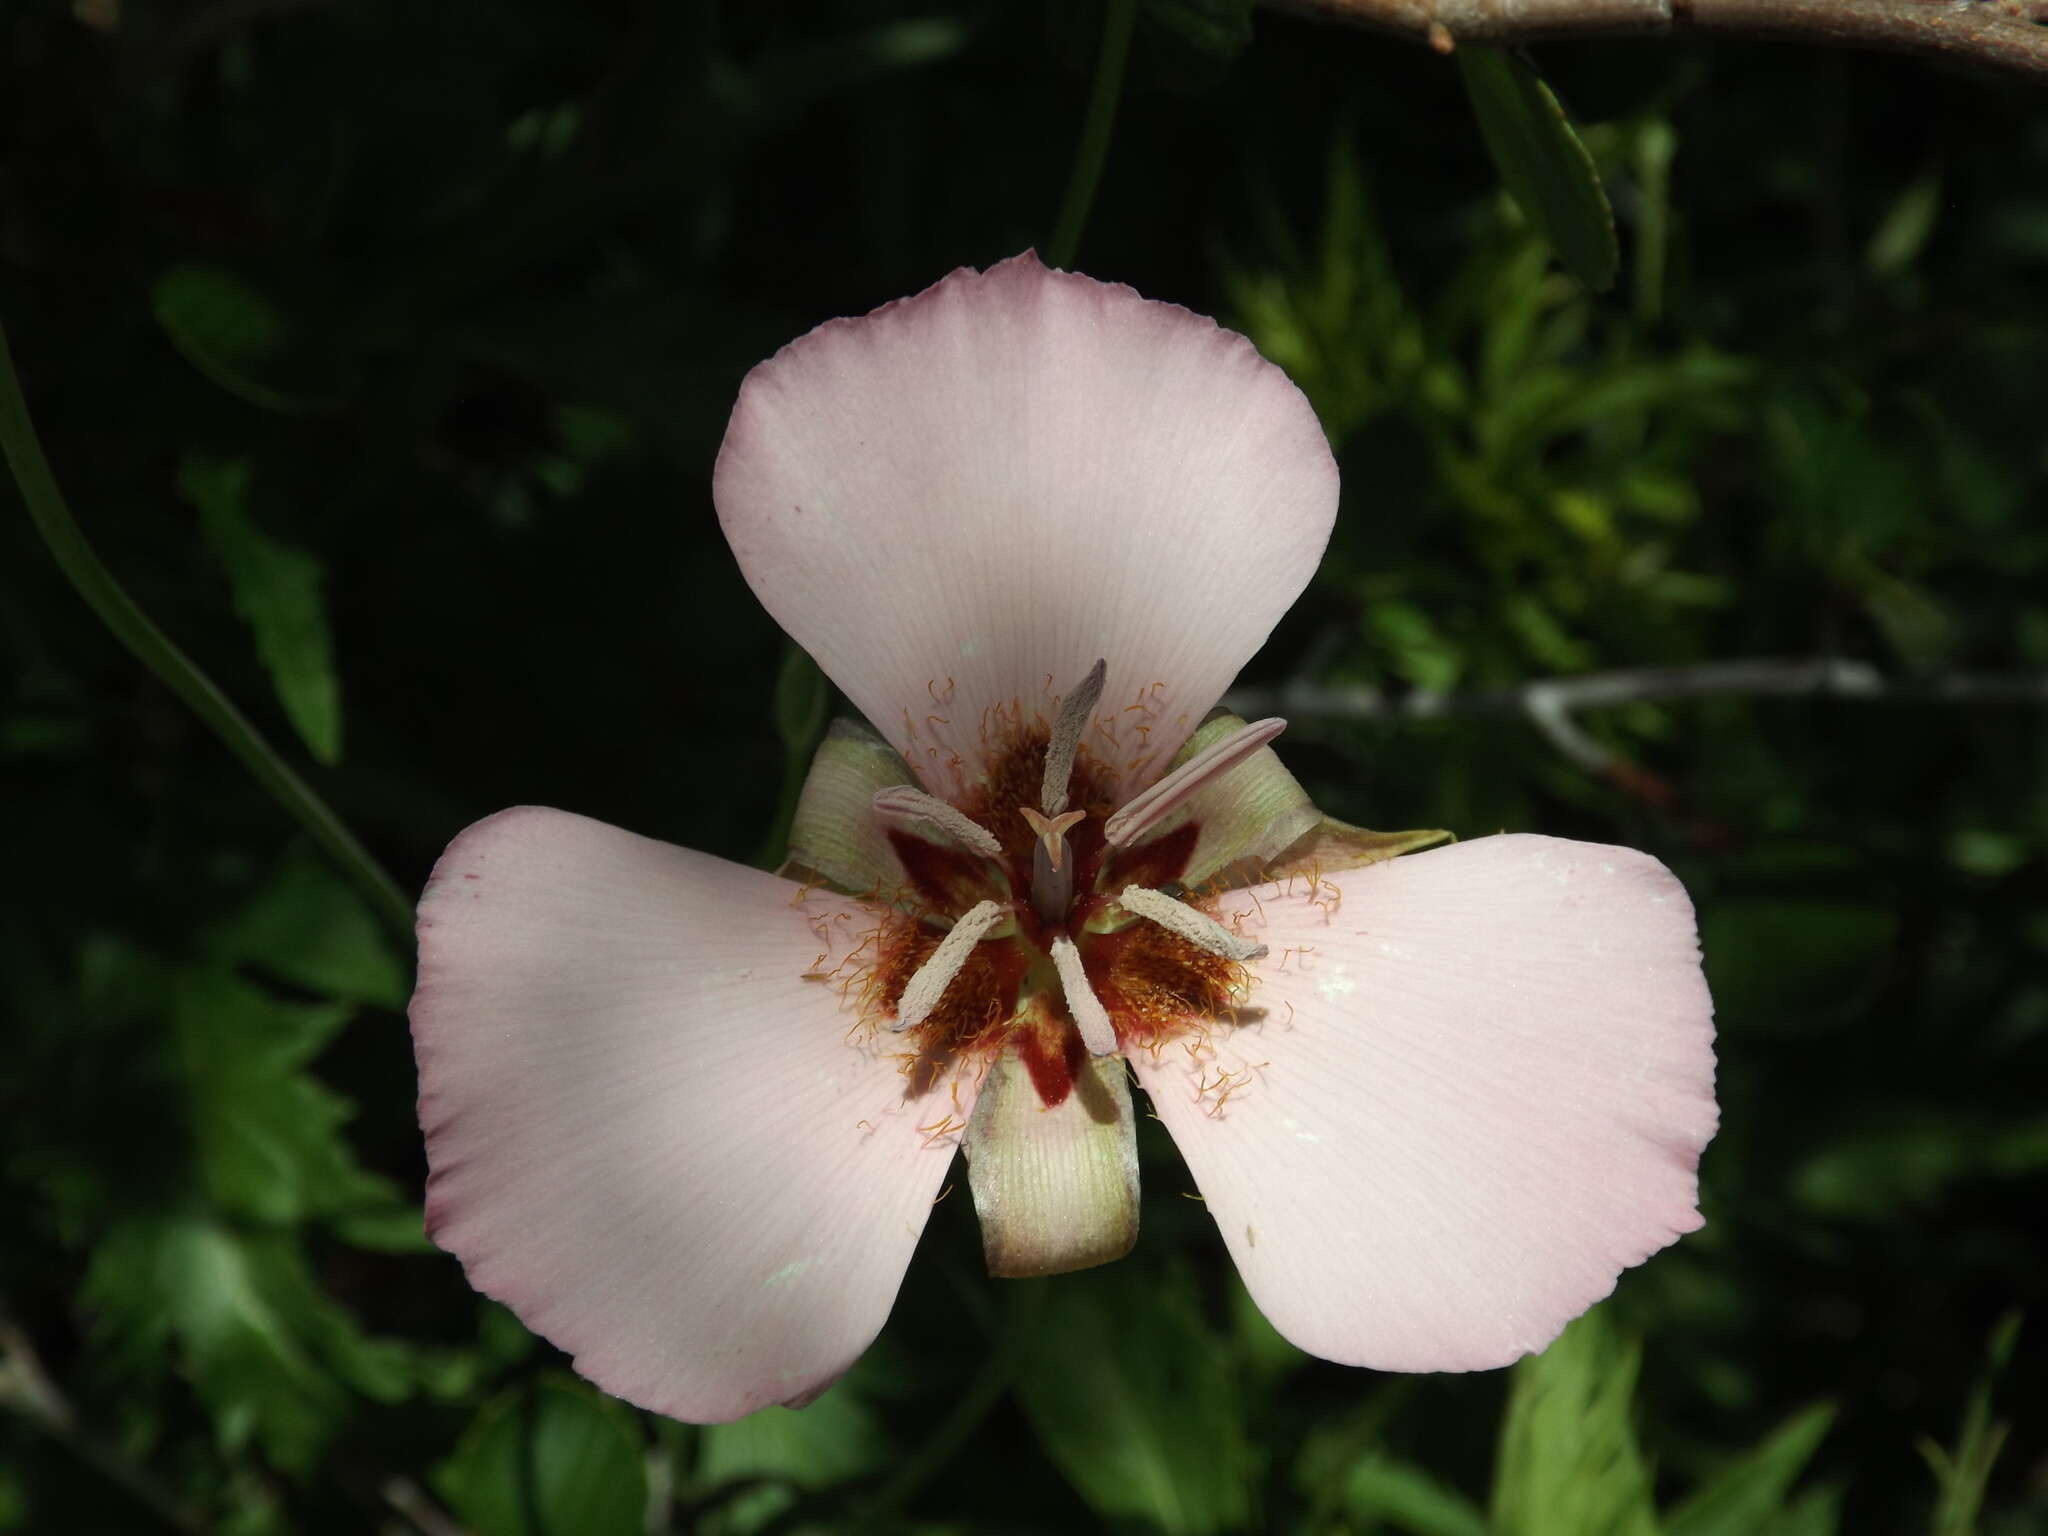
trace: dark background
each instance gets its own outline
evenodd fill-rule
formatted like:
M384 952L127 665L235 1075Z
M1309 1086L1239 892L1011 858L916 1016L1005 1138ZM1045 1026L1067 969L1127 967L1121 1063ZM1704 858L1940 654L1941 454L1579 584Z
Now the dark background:
M1570 1345L1598 1402L1528 1367L1496 1468L1509 1375L1398 1380L1307 1361L1256 1321L1165 1140L1147 1146L1145 1237L1123 1265L1042 1285L987 1281L966 1201L940 1206L882 1342L844 1386L807 1411L691 1431L599 1401L417 1237L421 1160L402 1007L410 962L211 736L96 623L10 495L0 499L1 1323L0 1530L638 1531L646 1494L669 1529L1641 1531L1644 1478L1673 1533L2048 1530L2038 1315L2001 1376L1987 1363L2001 1319L2040 1302L2048 1135L2048 521L2048 88L1902 59L1688 41L1553 45L1536 54L1599 164L1622 237L1619 284L1589 296L1502 196L1453 65L1413 46L1227 5L1143 6L1113 148L1075 265L1243 328L1310 393L1339 452L1345 496L1330 559L1244 681L1366 683L1464 700L1437 720L1295 718L1287 760L1331 813L1375 826L1531 830L1639 845L1673 865L1695 895L1719 1009L1724 1126L1702 1169L1708 1228L1634 1274ZM773 699L785 642L746 591L715 527L708 472L742 373L800 331L1048 240L1076 152L1103 13L1091 4L93 3L12 0L0 13L0 313L47 449L80 522L145 610L241 703L411 892L455 830L505 804L550 803L746 861L770 834L786 770ZM1578 716L1623 769L1589 774L1490 692L1538 678L1761 657L1868 663L1882 697L1651 697ZM1938 1479L1919 1446L1981 1456L1964 1414L1980 1387L2012 1429L1982 1497ZM1810 1458L1736 1459L1813 1402L1836 1410ZM1517 1503L1520 1433L1565 1489Z

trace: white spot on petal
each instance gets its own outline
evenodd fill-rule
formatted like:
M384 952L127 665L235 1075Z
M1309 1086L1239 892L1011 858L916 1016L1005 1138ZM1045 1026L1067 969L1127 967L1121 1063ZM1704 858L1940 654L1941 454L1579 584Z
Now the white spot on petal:
M808 1258L787 1263L769 1276L764 1283L765 1289L788 1285L798 1278L814 1264L817 1260Z

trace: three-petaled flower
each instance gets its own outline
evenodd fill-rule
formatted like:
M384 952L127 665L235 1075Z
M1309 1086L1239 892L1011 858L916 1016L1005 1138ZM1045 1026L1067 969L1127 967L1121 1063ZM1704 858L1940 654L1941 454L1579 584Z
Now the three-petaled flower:
M878 730L835 724L807 780L783 874L769 875L552 810L517 809L478 823L450 845L422 897L415 1023L433 1238L607 1391L686 1420L718 1420L817 1395L862 1353L884 1321L956 1147L962 1147L993 1273L1050 1273L1120 1257L1137 1232L1132 1077L1176 1141L1254 1299L1284 1336L1328 1360L1406 1371L1489 1368L1541 1347L1631 1266L1697 1225L1695 1165L1716 1124L1710 1015L1689 901L1663 866L1631 850L1510 834L1438 848L1442 833L1374 834L1322 817L1268 746L1282 722L1204 716L1316 569L1337 505L1336 465L1305 398L1244 339L1186 311L1024 257L808 334L750 374L713 476L722 527L755 594Z

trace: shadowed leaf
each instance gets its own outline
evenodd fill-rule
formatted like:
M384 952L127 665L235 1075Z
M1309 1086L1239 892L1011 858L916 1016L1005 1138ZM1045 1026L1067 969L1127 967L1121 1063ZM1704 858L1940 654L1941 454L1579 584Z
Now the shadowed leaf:
M1612 286L1619 261L1612 212L1591 158L1557 100L1535 69L1518 54L1468 43L1458 47L1455 57L1485 143L1511 195L1571 272L1590 289L1601 292Z
M340 759L342 730L339 684L322 591L323 572L318 561L302 550L269 536L252 521L246 508L250 471L247 462L187 454L179 468L179 490L200 512L203 531L227 573L238 612L252 630L259 656L293 725L316 759L330 766Z

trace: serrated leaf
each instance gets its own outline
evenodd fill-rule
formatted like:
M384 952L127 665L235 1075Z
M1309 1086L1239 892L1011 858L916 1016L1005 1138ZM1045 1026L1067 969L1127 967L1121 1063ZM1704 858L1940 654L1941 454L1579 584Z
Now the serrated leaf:
M308 1468L352 1409L352 1392L394 1402L409 1390L411 1376L406 1348L394 1341L371 1339L315 1284L295 1243L285 1234L240 1234L202 1216L134 1218L114 1226L94 1253L81 1291L98 1345L118 1373L149 1381L168 1364L189 1381L211 1410L216 1438L226 1451L256 1443L276 1465L291 1472Z
M314 1217L386 1211L399 1202L391 1183L362 1169L338 1132L353 1113L350 1105L302 1070L350 1015L346 1004L286 1002L226 971L201 970L180 977L172 1009L172 1028L189 1104L189 1123L202 1181L211 1199L226 1211L264 1222L287 1223Z
M1455 56L1485 144L1510 194L1569 271L1591 290L1603 292L1613 284L1619 260L1612 212L1591 157L1558 101L1533 66L1518 54L1467 42L1457 47Z
M246 512L250 470L247 460L221 460L190 452L181 461L178 476L180 492L200 510L203 532L228 575L237 612L251 628L259 657L294 728L317 760L330 766L340 759L342 730L339 683L334 666L332 641L321 589L324 574L318 561L305 551L267 535Z
M1027 1353L1017 1376L1019 1399L1047 1455L1100 1517L1141 1521L1178 1536L1240 1529L1248 1523L1251 1454L1228 1343L1203 1323L1189 1277L1177 1270L1159 1278L1126 1263L1060 1278L1050 1286L1036 1332L1037 1347Z
M641 1536L648 1500L642 1433L632 1411L581 1383L562 1377L548 1377L495 1398L476 1415L452 1457L435 1472L434 1485L452 1511L477 1536Z
M1547 1350L1516 1363L1495 1466L1491 1516L1496 1536L1553 1536L1561 1531L1593 1536L1656 1536L1650 1477L1630 1424L1640 1349L1617 1339L1598 1308L1575 1321Z
M1718 1475L1699 1486L1665 1517L1664 1536L1751 1536L1783 1512L1790 1489L1831 1427L1836 1411L1832 1403L1818 1403L1801 1410L1782 1423L1766 1440L1725 1467Z
M152 308L158 322L177 349L195 368L235 395L263 409L286 413L302 413L331 407L340 393L340 367L318 357L286 310L262 290L232 271L205 262L181 263L160 276L152 287Z

